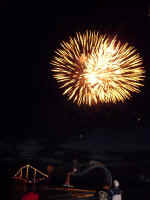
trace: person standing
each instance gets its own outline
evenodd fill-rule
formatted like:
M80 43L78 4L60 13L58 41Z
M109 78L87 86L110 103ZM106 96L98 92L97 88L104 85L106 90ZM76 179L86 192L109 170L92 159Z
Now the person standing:
M110 191L110 192L112 196L112 200L122 200L122 192L119 187L120 185L120 184L118 180L114 180L113 183L113 187Z

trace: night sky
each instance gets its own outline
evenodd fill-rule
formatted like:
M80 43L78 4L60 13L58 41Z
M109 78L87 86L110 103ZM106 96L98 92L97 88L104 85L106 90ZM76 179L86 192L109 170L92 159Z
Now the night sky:
M134 162L135 160L138 168L148 165L147 170L149 173L150 135L150 28L150 10L150 6L142 1L138 2L132 6L131 2L122 1L118 4L113 1L111 6L109 1L97 1L98 3L91 1L87 1L82 5L75 1L70 1L70 4L64 4L64 1L55 1L55 7L50 0L48 5L43 1L21 2L10 2L6 1L1 3L0 12L1 21L0 26L1 30L0 32L1 48L4 54L1 54L1 76L2 80L1 101L1 114L2 118L1 123L0 143L1 167L1 175L8 177L8 172L14 165L17 169L24 164L33 163L38 167L43 164L46 170L48 164L53 162L64 160L64 166L74 159L97 160L113 166L118 166L124 176L124 168L120 168L120 166ZM144 86L139 94L134 94L132 99L128 100L124 103L114 104L99 104L91 107L85 106L79 107L66 99L63 95L51 73L48 75L48 69L52 69L48 62L54 57L54 52L62 40L65 40L76 32L82 32L88 29L99 31L103 33L113 34L117 34L120 40L136 47L143 58L146 75ZM6 75L2 72L5 69Z
M17 118L13 119L18 124L18 128L15 134L19 137L26 136L45 136L57 138L65 138L64 136L78 135L99 128L109 128L111 131L107 134L111 134L111 132L124 130L128 131L140 128L150 128L150 119L149 115L150 109L149 103L150 99L149 87L150 83L149 77L150 71L150 63L149 59L150 45L150 17L148 17L148 5L138 5L138 7L128 7L123 6L117 7L109 7L101 5L96 5L92 6L88 5L88 9L77 9L77 13L74 8L71 13L71 9L61 10L61 4L59 8L55 7L47 8L48 12L41 9L36 10L32 17L28 19L29 24L26 24L26 17L24 17L25 31L22 36L25 42L23 58L25 61L23 65L25 69L22 72L24 89L22 89L23 93L22 101L19 105ZM100 104L90 108L85 106L79 107L72 103L66 100L66 97L62 96L60 91L56 82L50 73L48 79L48 68L52 67L48 64L54 54L55 49L58 47L60 42L66 39L75 32L87 30L85 29L97 30L103 33L113 34L117 33L120 39L128 42L136 47L144 59L144 64L146 72L145 84L140 94L133 95L132 99L122 103L114 105L108 104ZM29 59L25 60L27 55L29 55Z

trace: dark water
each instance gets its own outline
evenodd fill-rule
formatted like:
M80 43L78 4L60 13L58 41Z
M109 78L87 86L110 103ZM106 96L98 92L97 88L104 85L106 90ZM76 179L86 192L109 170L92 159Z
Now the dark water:
M72 191L56 190L51 188L47 185L39 185L35 186L33 185L19 184L9 179L10 180L5 180L5 182L3 186L5 186L4 192L5 198L5 199L14 200L21 200L23 196L24 195L31 191L37 193L39 196L39 200L43 200L54 199L61 200L63 199L68 200L83 199L81 200L88 199L97 199L94 195L94 193L89 190L90 191L79 191L81 190L76 191ZM123 194L123 200L135 200L133 199L140 200L148 200L150 196L150 185L146 184L144 185L137 185L139 186L130 185L122 186ZM83 188L79 188L77 189L81 189Z
M16 185L14 184L10 190L11 195L12 199L11 197L12 200L17 200L21 199L24 195L28 193L29 190L39 195L39 200L57 199L58 200L64 199L68 200L79 199L89 199L87 198L97 199L93 196L95 195L89 191L85 192L81 191L70 191L56 190L52 189L45 185L41 186L32 186L32 190L28 189L29 186L25 185Z

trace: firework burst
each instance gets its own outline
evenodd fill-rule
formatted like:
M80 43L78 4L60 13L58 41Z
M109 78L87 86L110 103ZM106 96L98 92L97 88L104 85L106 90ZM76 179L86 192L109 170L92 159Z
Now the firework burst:
M90 106L99 102L104 103L112 103L123 102L131 97L133 92L140 93L140 87L143 86L144 70L142 66L143 62L142 59L136 49L127 43L122 44L118 39L117 41L117 36L111 38L106 35L102 35L98 32L86 31L84 34L78 33L72 38L70 37L68 41L60 43L60 48L56 50L54 59L50 62L53 66L52 70L57 81L60 85L60 88L63 88L63 95L67 95L68 99L71 100L79 105L86 104Z

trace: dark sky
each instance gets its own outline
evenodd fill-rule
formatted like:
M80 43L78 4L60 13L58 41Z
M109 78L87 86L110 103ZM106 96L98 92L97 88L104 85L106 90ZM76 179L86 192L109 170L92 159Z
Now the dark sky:
M25 69L27 73L23 73L24 87L23 91L22 104L20 102L20 108L18 113L17 121L19 125L19 133L26 135L45 135L57 137L63 137L76 134L96 128L111 128L119 130L126 129L127 131L141 126L144 127L150 127L149 123L150 119L149 115L150 109L149 105L150 99L149 88L150 82L148 77L150 72L149 68L150 64L149 58L150 46L150 17L147 16L147 5L129 8L125 7L110 7L98 5L90 6L82 12L82 8L72 11L69 9L61 10L61 4L58 11L56 7L49 7L49 9L45 10L40 9L33 14L31 18L22 39L25 38L25 52L30 56L29 60L25 62ZM130 100L123 104L111 105L104 105L100 104L92 108L84 107L79 107L72 103L67 101L65 97L61 95L55 80L51 76L48 81L48 62L51 58L60 41L65 39L74 32L87 30L85 29L94 29L111 34L112 33L117 33L122 41L127 41L138 49L144 59L144 63L147 77L146 76L145 84L140 94L136 95ZM138 126L137 119L139 116L141 120ZM26 61L27 54L24 53L23 57ZM32 77L28 74L32 73Z

